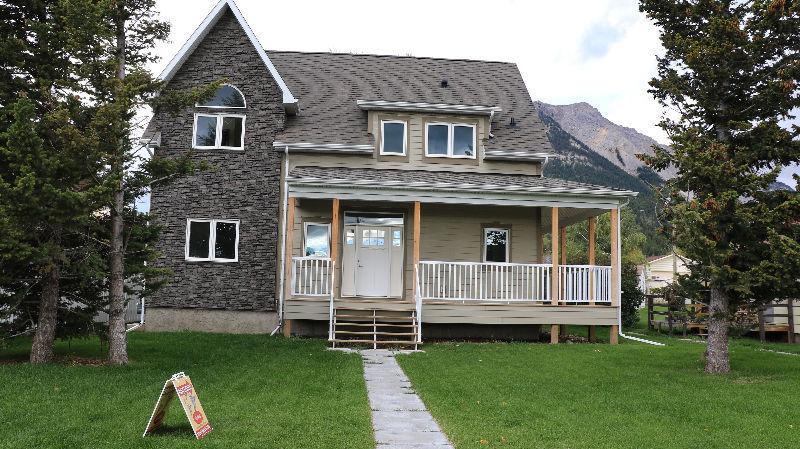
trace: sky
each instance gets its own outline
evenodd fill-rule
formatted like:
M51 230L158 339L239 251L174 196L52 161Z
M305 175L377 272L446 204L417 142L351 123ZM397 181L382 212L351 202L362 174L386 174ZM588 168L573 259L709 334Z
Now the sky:
M237 4L265 50L324 51L496 60L516 63L534 100L555 104L589 102L614 123L633 128L663 143L668 143L665 134L656 126L663 111L647 91L649 81L656 73L656 55L663 52L656 29L638 9L637 0L579 0L571 2L504 0L481 1L456 0L385 2L358 0L304 0L286 1L236 0ZM213 0L159 0L157 6L163 18L172 24L170 42L159 47L160 63L153 66L155 73L160 72L217 2ZM795 186L789 174L783 173L781 180Z

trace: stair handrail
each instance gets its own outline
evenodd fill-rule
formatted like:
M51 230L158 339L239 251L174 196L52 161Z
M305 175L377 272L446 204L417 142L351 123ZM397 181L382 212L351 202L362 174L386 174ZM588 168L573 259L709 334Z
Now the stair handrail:
M331 270L329 278L330 279L329 294L329 341L333 342L334 338L334 301L335 279L335 267L336 261L332 259L331 264Z
M419 276L419 265L415 263L415 305L416 309L417 331L417 342L421 344L422 342L422 322L421 317L422 311L421 288Z

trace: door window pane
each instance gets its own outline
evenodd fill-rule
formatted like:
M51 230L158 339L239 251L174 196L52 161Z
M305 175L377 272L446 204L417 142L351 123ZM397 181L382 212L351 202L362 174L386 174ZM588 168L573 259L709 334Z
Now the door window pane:
M485 232L485 258L486 262L507 262L508 236L508 229L487 229Z
M236 244L237 224L235 223L223 222L216 222L215 247L215 253L214 257L218 259L236 259Z
M195 142L195 146L215 146L216 142L216 135L217 117L203 116L197 116Z
M389 122L384 122L383 125L382 135L383 139L383 152L385 153L404 154L405 132L405 123Z
M428 125L427 130L427 154L432 155L447 155L448 139L448 133L449 125Z
M228 147L233 147L240 148L242 145L242 131L243 117L231 117L227 116L223 118L221 134L221 146Z
M211 223L205 222L191 221L189 224L189 257L196 258L201 258L205 259L209 258L210 227Z
M362 232L362 246L384 246L385 242L385 230L369 229L363 229Z
M330 253L329 236L329 226L326 224L312 224L306 224L305 247L305 256L322 257L329 257Z
M474 128L470 126L459 126L457 125L453 127L454 131L453 144L453 155L458 156L474 156L474 140L473 136L474 132Z

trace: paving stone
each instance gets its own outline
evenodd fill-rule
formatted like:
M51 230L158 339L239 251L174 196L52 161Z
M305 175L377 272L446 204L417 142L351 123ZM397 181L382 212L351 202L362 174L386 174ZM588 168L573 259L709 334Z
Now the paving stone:
M432 417L397 362L392 351L386 350L365 350L361 352L364 362L364 374L371 409L373 427L377 449L452 449L453 447Z

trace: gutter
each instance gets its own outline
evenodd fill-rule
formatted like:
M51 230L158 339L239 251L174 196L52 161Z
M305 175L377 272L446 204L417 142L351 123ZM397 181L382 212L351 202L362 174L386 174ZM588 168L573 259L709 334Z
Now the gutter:
M620 305L618 309L618 335L623 338L630 340L652 345L657 346L666 346L665 344L645 339L624 334L622 326L621 309L621 296L620 299ZM620 296L621 294L621 262L617 275L617 280L620 287ZM619 238L617 242L617 252L620 256L620 263L621 261L621 238ZM619 229L621 234L621 212L617 216L617 229ZM619 211L631 201L629 200L619 207Z
M285 257L287 241L286 236L287 230L287 226L288 188L289 160L289 145L284 146L284 185L282 203L282 211L281 253L279 256L281 261L280 265L281 269L279 287L280 285L278 311L278 323L276 327L269 335L272 336L280 329L283 323L283 316L285 288Z

